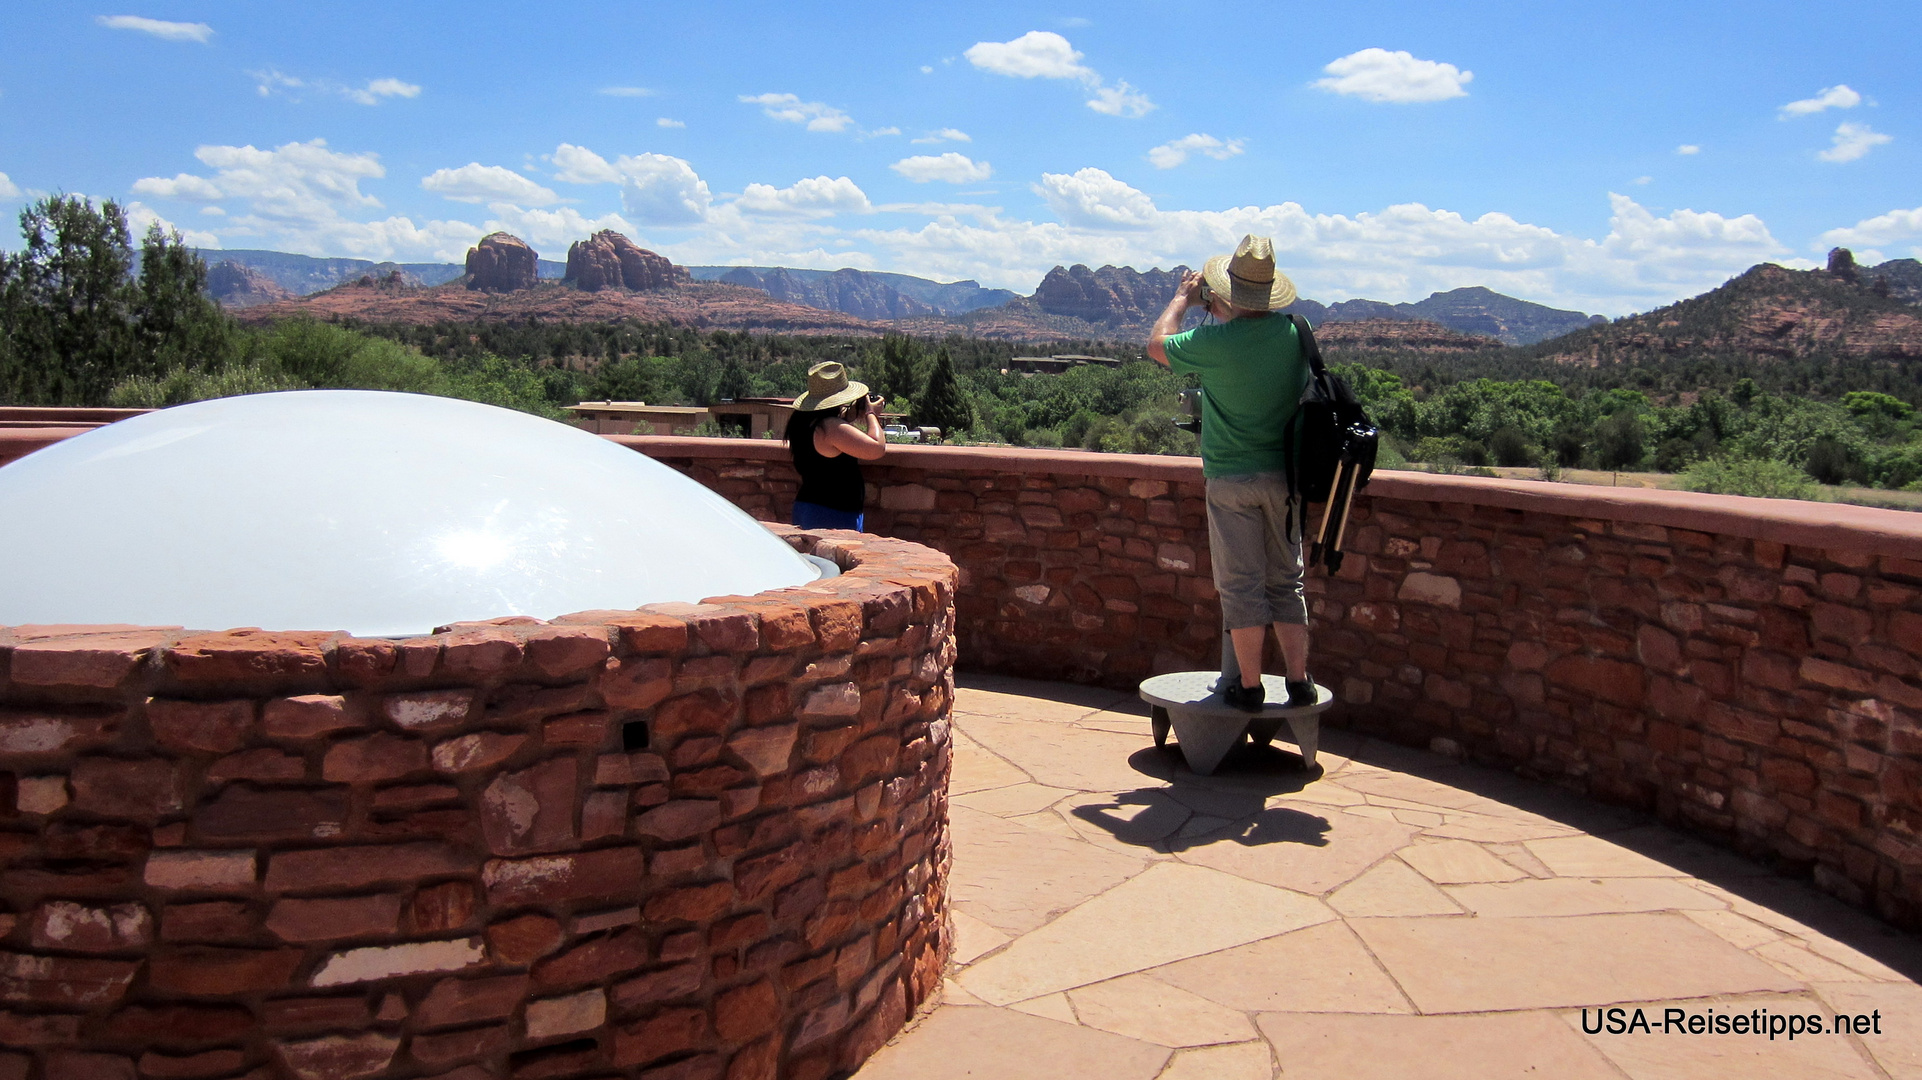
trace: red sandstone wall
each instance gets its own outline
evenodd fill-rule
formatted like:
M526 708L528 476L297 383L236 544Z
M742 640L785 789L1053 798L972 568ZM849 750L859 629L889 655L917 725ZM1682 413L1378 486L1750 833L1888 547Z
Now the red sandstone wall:
M929 550L878 538L828 540L783 529L797 545L853 568L838 579L749 598L457 627L422 639L367 640L322 633L189 634L164 628L0 627L0 1080L118 1080L142 1077L357 1078L808 1078L858 1067L936 988L945 959L946 810L954 568ZM623 744L633 722L649 729L644 751Z
M1822 887L1906 926L1922 925L1922 514L1844 506L1386 472L1359 498L1343 573L1309 578L1316 645L1313 673L1344 702L1333 722L1552 778L1607 800L1645 808L1812 874ZM1153 671L1217 666L1219 613L1210 581L1200 470L1196 460L973 448L898 448L868 474L874 485L869 529L942 549L962 570L956 632L964 667L1126 687ZM762 517L784 516L796 484L781 445L722 440L622 440L683 469Z

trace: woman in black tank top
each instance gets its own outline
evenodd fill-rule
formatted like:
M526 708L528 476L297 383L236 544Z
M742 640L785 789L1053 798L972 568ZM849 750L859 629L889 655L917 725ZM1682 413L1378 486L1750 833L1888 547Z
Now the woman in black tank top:
M794 465L801 481L791 516L793 525L805 528L863 529L865 489L859 461L878 459L887 451L879 417L881 399L869 396L865 384L849 381L843 364L828 361L810 368L808 392L797 398L785 433Z

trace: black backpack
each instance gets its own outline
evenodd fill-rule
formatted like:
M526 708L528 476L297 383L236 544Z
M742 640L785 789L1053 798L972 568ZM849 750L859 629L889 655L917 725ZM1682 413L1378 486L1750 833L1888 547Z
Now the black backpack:
M1323 503L1325 508L1304 561L1308 567L1324 562L1331 573L1339 570L1342 560L1340 547L1345 531L1349 506L1355 491L1367 485L1376 461L1379 436L1344 379L1328 373L1309 323L1301 315L1290 314L1312 373L1285 432L1289 489L1299 515L1305 512L1306 503Z

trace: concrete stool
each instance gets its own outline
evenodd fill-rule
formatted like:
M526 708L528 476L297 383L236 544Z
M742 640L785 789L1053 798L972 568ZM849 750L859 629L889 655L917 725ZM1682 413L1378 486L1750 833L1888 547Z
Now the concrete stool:
M1315 703L1293 709L1279 703L1288 700L1284 678L1278 675L1263 675L1267 704L1256 714L1226 706L1216 688L1223 678L1220 672L1192 671L1156 675L1140 684L1139 696L1153 707L1151 720L1156 747L1164 747L1171 725L1189 768L1198 775L1211 775L1229 751L1239 744L1245 733L1263 747L1272 743L1284 721L1289 725L1306 767L1314 768L1318 743L1319 714L1331 707L1335 699L1328 688L1317 685Z

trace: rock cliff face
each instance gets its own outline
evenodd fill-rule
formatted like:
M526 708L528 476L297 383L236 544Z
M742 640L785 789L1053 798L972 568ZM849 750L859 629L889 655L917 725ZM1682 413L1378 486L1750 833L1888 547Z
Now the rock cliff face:
M295 293L281 287L253 268L229 260L213 264L208 270L208 291L210 296L225 307L237 309L294 298Z
M1095 271L1083 264L1052 269L1036 289L1033 300L1043 312L1113 326L1149 323L1165 306L1189 268L1181 266L1166 271L1157 269L1141 272L1128 267L1105 266Z
M473 290L487 292L511 292L533 287L537 280L538 255L525 241L506 233L496 232L483 238L475 248L470 249L466 259L467 287Z
M1315 332L1316 341L1328 352L1347 351L1357 352L1408 351L1427 353L1453 353L1472 352L1503 348L1503 343L1493 337L1461 332L1430 321L1392 317L1379 319L1329 321L1320 325Z
M724 282L764 290L775 300L842 312L866 319L891 320L935 314L935 307L905 295L859 270L843 269L808 279L780 267L758 272L750 268L736 267L717 279Z
M678 268L664 257L640 247L623 234L610 230L604 230L570 246L565 281L581 291L595 292L607 289L625 289L629 291L659 290L689 279L684 269Z
M1922 358L1922 312L1877 288L1872 271L1858 268L1849 260L1840 270L1796 271L1773 264L1760 264L1709 293L1544 343L1537 354L1560 361L1593 364L1704 355L1731 355L1747 359L1831 357L1849 357L1900 360Z

